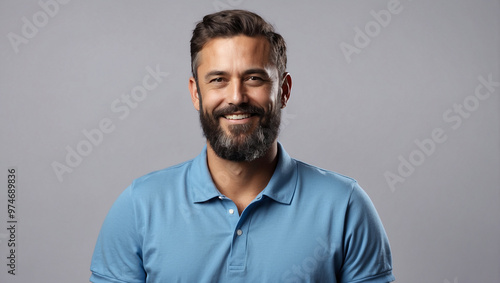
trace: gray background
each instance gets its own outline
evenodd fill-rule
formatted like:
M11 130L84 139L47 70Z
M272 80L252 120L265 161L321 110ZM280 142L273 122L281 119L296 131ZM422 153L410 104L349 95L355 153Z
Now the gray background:
M0 282L88 282L90 260L97 235L105 215L116 198L134 178L195 157L205 143L187 89L189 75L189 38L195 23L204 15L226 7L248 9L257 12L274 24L287 41L289 48L289 70L294 79L291 99L286 109L280 140L291 155L298 159L356 178L375 203L387 231L393 252L394 273L400 283L427 282L500 282L500 220L499 87L486 99L473 102L479 76L499 82L500 1L422 1L400 0L397 14L392 14L390 22L377 30L371 11L387 10L389 0L365 1L260 1L238 0L194 1L67 1L58 3L58 11L44 20L43 9L37 1L0 1L0 153L1 182L0 199ZM11 166L17 166L19 185L16 202L18 223L16 276L7 275L7 168ZM52 167L53 162L66 163L67 146L74 148L87 139L81 131L94 129L107 117L114 126L71 173L63 174L60 182ZM112 108L113 102L142 84L148 66L169 73L123 120ZM400 156L406 160L413 156L420 164L392 189L384 175L389 171L397 175ZM414 140L430 139L434 129L441 129L447 138L422 159ZM372 27L369 43L350 56L343 55L341 44L355 45L356 26L363 30ZM458 116L446 111L466 101L470 106L460 126L443 119L443 115ZM23 35L24 18L39 25L37 33L25 31L29 38ZM12 33L24 38L24 43L11 44Z

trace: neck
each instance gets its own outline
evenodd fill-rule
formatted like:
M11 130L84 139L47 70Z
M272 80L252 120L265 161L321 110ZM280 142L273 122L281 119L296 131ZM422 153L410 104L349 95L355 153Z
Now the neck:
M277 155L278 149L276 140L267 153L262 157L253 161L247 162L237 162L223 159L216 155L207 141L207 161L209 170L213 180L218 190L227 197L231 199L237 206L240 213L267 185L273 174L278 160Z

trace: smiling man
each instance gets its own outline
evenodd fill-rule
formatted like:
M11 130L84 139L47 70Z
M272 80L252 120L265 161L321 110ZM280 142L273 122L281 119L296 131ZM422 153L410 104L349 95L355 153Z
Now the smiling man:
M269 181L275 169L277 160L277 139L280 123L280 110L285 106L290 94L291 78L289 74L283 72L279 75L277 67L270 59L270 44L264 36L251 37L244 35L236 35L231 37L222 37L214 38L204 44L193 60L194 75L189 82L189 87L194 106L199 111L201 124L207 140L207 159L212 178L218 190L234 202L240 213L263 189Z
M292 80L286 69L286 47L283 38L259 16L248 11L230 10L205 16L195 29L191 41L191 61L193 77L189 79L189 88L194 107L198 110L207 145L196 159L136 179L119 197L106 217L97 242L92 261L92 282L355 282L393 282L391 255L386 234L375 209L369 198L353 179L297 161L289 156L277 139L280 125L281 109L286 107L291 92Z

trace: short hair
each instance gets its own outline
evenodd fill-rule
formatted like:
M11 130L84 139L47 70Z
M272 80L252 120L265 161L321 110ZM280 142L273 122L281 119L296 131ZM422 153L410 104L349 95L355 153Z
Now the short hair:
M192 37L190 42L191 60L191 68L193 77L197 80L197 69L199 65L199 53L207 42L216 38L227 38L239 35L243 35L251 37L257 37L262 36L266 38L270 44L270 61L274 63L278 70L280 77L285 73L287 60L286 53L286 44L282 36L274 31L274 27L257 14L243 10L226 10L207 15L198 23L193 31Z

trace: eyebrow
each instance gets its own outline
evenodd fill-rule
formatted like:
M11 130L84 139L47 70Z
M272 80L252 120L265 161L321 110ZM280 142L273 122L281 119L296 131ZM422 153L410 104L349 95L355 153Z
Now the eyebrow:
M257 68L252 68L254 69L249 69L244 72L243 75L256 74L257 74L264 77L269 78L269 74L268 73L265 69Z
M228 74L228 72L216 70L208 72L204 77L206 81L207 80L211 77L216 76L227 76Z
M265 69L257 68L253 68L251 69L245 70L242 75L257 74L266 78L268 78L270 77L268 73ZM204 76L205 80L207 80L211 77L218 76L228 76L229 74L228 72L219 70L214 70L209 72Z

